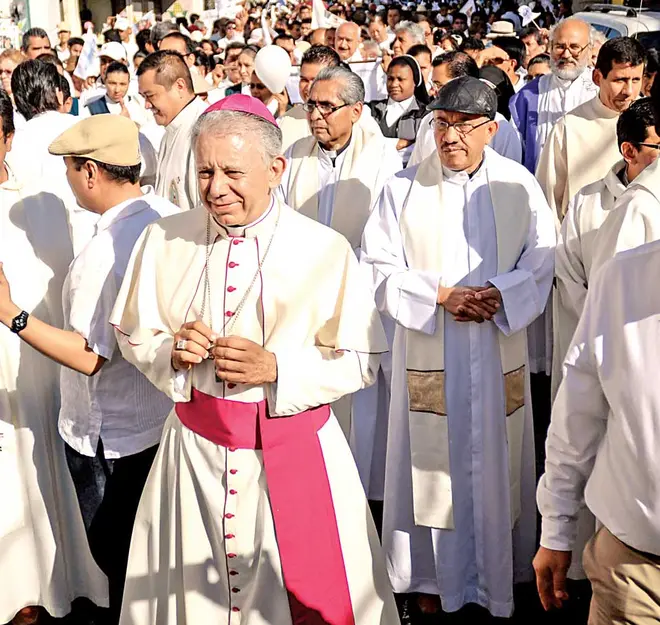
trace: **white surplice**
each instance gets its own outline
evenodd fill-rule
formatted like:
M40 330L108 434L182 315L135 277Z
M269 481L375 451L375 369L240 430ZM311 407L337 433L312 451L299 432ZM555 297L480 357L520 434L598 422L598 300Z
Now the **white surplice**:
M383 538L391 584L396 592L420 592L441 595L444 610L455 611L468 602L480 603L497 616L509 616L513 608L513 580L530 579L535 536L534 475L534 449L529 385L525 380L525 406L521 445L519 496L520 506L515 524L512 518L507 432L499 336L521 331L540 314L552 282L555 235L554 219L540 188L527 170L487 148L484 163L473 176L443 169L442 195L445 206L446 275L408 268L399 221L418 168L404 170L388 182L365 229L361 261L373 268L378 308L397 320L393 351L392 396L389 419ZM503 306L493 322L460 324L444 313L445 393L449 426L449 452L454 529L438 529L414 524L412 466L406 363L406 332L412 330L431 335L435 332L435 316L444 312L436 305L438 285L495 285L502 292ZM514 270L498 276L498 255L492 194L505 201L507 185L520 184L518 191L527 193L528 205L520 204L521 217L530 219L525 244Z
M174 118L166 128L159 150L156 183L156 193L164 197L183 210L193 209L199 202L199 195L196 169L194 155L192 151L191 132L196 121L208 106L204 101L196 97Z
M80 207L67 182L65 160L60 156L49 155L48 148L51 142L67 129L77 123L78 119L74 116L53 111L49 111L34 117L26 122L23 128L16 131L11 152L6 156L16 177L24 186L24 194L29 195L55 195L63 201L66 207L73 246L74 257L82 250L94 234L94 229L98 216Z
M660 292L655 286L660 269L660 242L655 241L619 254L607 262L591 281L583 312L565 362L565 376L554 404L547 442L546 472L539 482L537 498L542 518L541 544L550 549L566 551L575 546L578 513L584 501L597 519L617 538L634 549L660 555L660 508L657 493L660 476L658 457L660 422L660 394L658 384L658 329L660 325Z
M63 442L56 431L59 406L59 366L23 342L6 327L0 325L0 498L2 510L0 524L0 622L9 622L24 606L41 605L54 617L61 618L70 612L72 600L86 596L98 605L108 606L107 581L91 556L74 486L66 462ZM51 194L22 200L23 193L20 185L12 178L0 186L0 262L11 286L12 297L19 306L44 322L61 328L63 323L61 296L63 281L73 254L64 205Z
M218 334L240 336L256 342L277 355L278 383L257 386L217 383L211 360L194 367L192 372L177 374L170 365L173 336L184 322L201 318L206 251L207 213L202 207L152 224L136 246L112 319L118 330L123 354L176 402L189 402L192 387L212 396L236 402L268 401L270 417L284 417L330 402L373 382L386 343L373 301L352 249L342 236L275 201L264 215L251 225L225 229L211 222L212 246L209 268L211 296L203 318ZM184 426L173 411L165 425L163 437L140 504L134 528L121 621L123 625L177 625L188 623L240 623L244 625L291 625L291 619L261 451L218 446ZM396 625L398 618L378 541L361 484L345 438L334 415L317 433L327 470L356 625ZM235 324L225 332L225 322L236 314ZM271 246L260 272L259 262ZM225 470L230 458L234 472Z
M593 244L592 276L608 260L620 252L660 239L660 163L657 159L637 176L620 197L599 229Z
M522 147L519 135L513 125L500 113L496 113L495 119L498 123L499 127L497 132L491 141L490 146L493 150L502 156L509 158L519 163L522 162ZM417 165L436 150L434 134L430 123L434 115L431 113L423 118L418 131L414 149L407 165L409 168Z
M555 256L556 293L554 299L554 316L553 369L552 384L554 397L562 376L562 364L581 315L585 300L591 271L595 240L600 227L604 222L620 196L624 193L626 186L621 179L621 175L625 168L625 162L621 161L612 167L603 179L588 185L579 191L570 201L562 225Z

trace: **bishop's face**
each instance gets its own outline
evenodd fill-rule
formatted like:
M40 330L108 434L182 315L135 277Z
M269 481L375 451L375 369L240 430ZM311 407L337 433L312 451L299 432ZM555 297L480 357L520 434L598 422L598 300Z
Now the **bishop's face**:
M214 134L210 132L200 135L195 145L195 153L200 193L203 204L219 225L234 226L246 225L255 221L266 211L270 203L270 192L279 185L286 163L282 156L277 156L272 162L266 163L259 135L255 132L242 131L243 133Z

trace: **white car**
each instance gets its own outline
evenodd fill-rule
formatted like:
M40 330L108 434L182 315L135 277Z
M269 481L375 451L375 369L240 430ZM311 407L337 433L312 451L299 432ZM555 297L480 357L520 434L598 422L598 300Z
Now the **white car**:
M585 21L601 32L609 39L621 36L634 36L647 48L653 48L660 49L660 12L609 4L591 4L584 9L573 16Z

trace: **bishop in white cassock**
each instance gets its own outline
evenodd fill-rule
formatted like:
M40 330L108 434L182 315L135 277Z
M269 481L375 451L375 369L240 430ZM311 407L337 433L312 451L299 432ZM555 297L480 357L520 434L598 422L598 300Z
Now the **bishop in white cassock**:
M600 228L629 184L634 181L641 172L657 158L660 139L655 129L655 118L650 99L646 98L635 102L621 114L617 126L617 142L623 158L614 165L604 178L583 188L571 199L562 225L556 253L555 266L557 292L554 301L553 397L562 379L562 365L583 309L591 274L596 240Z
M143 495L134 528L121 621L123 625L177 625L182 622L287 625L300 622L322 622L331 625L394 625L399 622L375 530L350 449L328 404L373 382L387 346L376 308L350 245L340 234L295 212L272 195L286 164L281 155L281 135L271 114L259 100L238 94L216 103L199 121L193 135L203 207L161 221L149 228L137 245L112 318L121 341L122 353L177 403L165 426L162 441Z
M150 55L140 66L137 72L141 96L145 99L147 107L152 113L157 124L165 127L165 133L159 147L155 188L157 193L183 210L194 208L198 203L198 188L194 157L191 148L191 131L197 119L207 107L206 102L195 96L190 72L185 62L179 54L173 51L163 50Z
M565 114L597 95L598 87L593 83L591 70L588 66L591 55L591 40L589 24L576 18L568 18L560 23L551 33L550 44L551 67L552 72L530 82L511 98L510 105L512 120L520 135L523 147L523 163L530 172L535 173L541 152L556 122Z
M86 597L101 607L108 604L107 580L94 561L89 548L73 482L66 462L63 442L57 431L60 366L21 342L17 333L0 324L0 497L2 511L0 518L0 619L3 623L29 616L31 606L42 606L55 618L65 617L71 610L71 602L78 597ZM0 96L0 116L3 134L0 144L0 264L4 274L1 287L3 304L7 301L5 276L14 285L13 294L27 310L59 328L63 325L62 288L73 253L65 205L52 194L30 195L16 179L10 167L3 162L13 135L12 102L4 92Z
M601 48L593 77L595 84L600 87L598 95L571 111L556 123L542 151L536 175L549 203L560 219L564 217L570 199L584 186L602 179L620 157L619 147L616 136L616 128L619 115L637 99L641 89L645 58L644 47L635 39L623 37L609 40Z
M485 147L498 128L494 120L497 103L495 92L476 78L462 77L447 83L433 103L438 151L416 167L400 173L388 182L364 231L361 262L373 269L378 308L397 321L393 353L392 398L389 419L383 534L389 576L395 592L415 592L440 596L444 610L453 612L470 602L484 606L495 616L508 617L513 609L513 581L531 577L531 559L535 544L534 450L525 329L541 313L551 286L556 238L553 216L536 181L523 167Z
M379 130L372 132L359 121L364 113L364 86L359 76L341 67L329 67L320 71L313 84L305 107L314 107L307 113L312 135L295 143L286 153L288 166L282 179L281 189L286 202L301 213L331 227L347 238L355 250L359 250L364 226L374 204L386 181L403 167L394 142L385 138ZM375 385L350 398L346 398L334 407L351 444L365 489L370 499L382 501L383 493L390 365L389 356L385 356ZM385 328L389 337L393 334L393 328L387 319Z

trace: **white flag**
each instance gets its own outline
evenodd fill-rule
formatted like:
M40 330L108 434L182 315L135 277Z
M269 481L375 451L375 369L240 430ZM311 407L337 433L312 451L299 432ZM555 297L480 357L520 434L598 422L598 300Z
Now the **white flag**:
M532 6L523 5L519 7L518 12L522 20L522 27L525 27L532 22L542 14L536 13L532 11Z
M467 0L463 6L461 7L460 12L466 15L469 19L473 13L478 9L476 5L475 0Z
M342 19L326 10L324 5L323 0L313 0L312 15L312 29L323 28L338 28L340 25L346 21Z
M96 59L97 51L97 41L92 27L83 35L84 45L74 72L75 76L83 80L85 80L88 76L89 70L93 65Z

